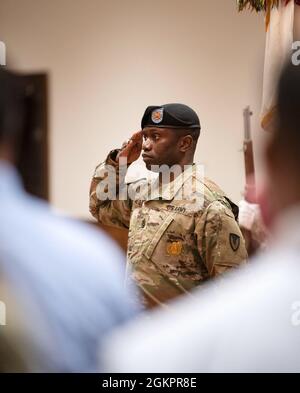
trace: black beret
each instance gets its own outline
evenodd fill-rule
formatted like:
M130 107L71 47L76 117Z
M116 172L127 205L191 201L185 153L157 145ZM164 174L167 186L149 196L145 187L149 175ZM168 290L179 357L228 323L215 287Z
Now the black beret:
M201 128L199 119L195 111L189 107L183 104L175 103L172 103L159 106L150 106L146 109L142 119L141 125L142 129L150 126L154 127L177 128Z

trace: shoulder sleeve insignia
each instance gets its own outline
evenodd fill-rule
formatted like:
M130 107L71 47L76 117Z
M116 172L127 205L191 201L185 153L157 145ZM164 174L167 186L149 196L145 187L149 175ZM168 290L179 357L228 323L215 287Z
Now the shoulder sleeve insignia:
M233 233L230 233L229 238L230 244L233 251L237 251L240 245L240 236L237 235Z

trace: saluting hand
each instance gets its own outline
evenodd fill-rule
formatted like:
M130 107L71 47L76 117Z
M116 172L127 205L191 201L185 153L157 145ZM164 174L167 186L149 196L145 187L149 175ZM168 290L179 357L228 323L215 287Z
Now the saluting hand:
M120 158L125 158L127 159L127 163L130 164L138 159L141 153L143 140L143 135L142 130L138 132L134 133L130 139L122 145L122 147L120 151L117 156L117 162L118 162Z

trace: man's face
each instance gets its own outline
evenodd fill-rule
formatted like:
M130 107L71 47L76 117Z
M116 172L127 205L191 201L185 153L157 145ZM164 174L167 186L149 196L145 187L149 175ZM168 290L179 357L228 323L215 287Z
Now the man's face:
M142 156L145 163L147 169L151 170L151 166L156 166L167 165L170 167L180 162L183 153L179 149L178 144L179 138L175 129L149 127L143 128L143 151Z

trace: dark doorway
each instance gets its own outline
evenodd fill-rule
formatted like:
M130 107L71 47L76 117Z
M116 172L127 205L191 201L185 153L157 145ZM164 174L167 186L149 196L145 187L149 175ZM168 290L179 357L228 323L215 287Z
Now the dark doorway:
M18 75L24 84L26 113L26 123L24 135L21 148L21 154L17 165L23 180L26 191L38 197L49 200L49 175L48 152L48 91L47 74L30 74L28 75Z

